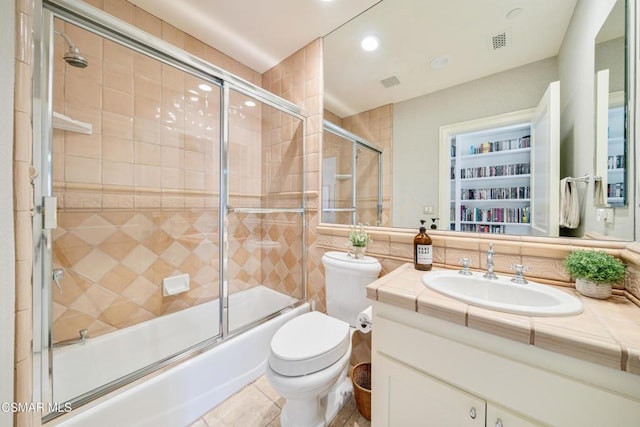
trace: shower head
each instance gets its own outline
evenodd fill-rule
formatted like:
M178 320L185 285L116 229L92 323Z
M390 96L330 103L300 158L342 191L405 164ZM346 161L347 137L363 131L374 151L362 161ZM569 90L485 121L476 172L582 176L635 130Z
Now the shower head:
M85 68L88 66L88 62L86 58L80 54L80 52L71 39L64 33L55 29L55 34L60 35L66 42L68 46L68 51L64 54L63 58L66 62L72 66L80 68Z

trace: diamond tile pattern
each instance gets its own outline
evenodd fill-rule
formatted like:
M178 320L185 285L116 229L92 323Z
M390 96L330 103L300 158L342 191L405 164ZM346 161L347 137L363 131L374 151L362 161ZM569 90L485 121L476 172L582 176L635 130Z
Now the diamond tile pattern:
M54 268L64 268L65 276L61 284L64 292L53 294L55 310L54 329L54 342L77 337L79 329L87 328L92 337L217 298L219 269L218 224L218 211L204 210L198 212L129 212L127 217L122 213L117 214L60 212L60 223L69 228L59 228L54 241ZM262 284L278 291L298 298L302 298L302 222L299 214L285 213L281 214L252 214L232 215L229 222L229 285L231 293ZM162 297L162 280L167 276L189 273L191 289L187 292L171 297Z
M59 212L60 228L54 241L54 268L64 268L65 276L61 284L64 292L53 292L56 315L54 322L54 341L77 337L79 329L87 328L91 337L119 328L126 327L174 311L214 299L218 297L218 243L216 219L217 212L203 211L197 213L180 211L171 213L143 212L93 213ZM191 291L172 297L162 297L162 280L169 275L189 273L191 280ZM198 248L208 248L199 255L194 252ZM200 232L190 226L197 222Z

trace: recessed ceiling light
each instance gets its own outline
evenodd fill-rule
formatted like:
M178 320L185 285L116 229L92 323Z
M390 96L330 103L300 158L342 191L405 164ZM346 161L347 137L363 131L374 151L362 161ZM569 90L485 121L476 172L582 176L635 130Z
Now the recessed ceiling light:
M513 19L520 15L523 10L522 8L514 8L507 13L506 18L509 19Z
M210 92L212 90L211 86L208 85L203 83L198 86L199 88L200 89L206 92Z
M256 105L257 104L253 101L250 100L246 101L245 100L244 104L249 107L255 107Z
M364 37L361 42L361 46L364 50L369 51L373 51L377 49L380 45L380 40L377 36L373 35L369 35L365 37Z
M430 64L431 68L436 69L444 68L444 67L448 65L450 59L446 56L440 56L435 58L430 62Z

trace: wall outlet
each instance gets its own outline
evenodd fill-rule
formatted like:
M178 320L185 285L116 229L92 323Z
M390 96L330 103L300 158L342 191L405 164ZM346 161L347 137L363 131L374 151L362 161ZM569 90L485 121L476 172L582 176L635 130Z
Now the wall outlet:
M610 208L598 208L596 211L596 218L597 222L602 222L606 224L613 224L614 222L614 210Z
M433 211L433 206L424 206L424 214L433 214L434 210Z

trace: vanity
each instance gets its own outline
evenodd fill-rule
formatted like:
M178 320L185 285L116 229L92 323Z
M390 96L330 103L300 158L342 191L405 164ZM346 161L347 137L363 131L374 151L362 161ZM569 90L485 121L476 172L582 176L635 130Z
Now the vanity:
M602 301L581 297L570 288L553 287L580 300L583 307L582 313L560 317L532 317L501 312L466 304L430 289L422 282L423 274L407 262L367 287L368 297L373 300L372 379L372 425L377 427L430 425L447 426L635 426L640 421L640 333L635 322L640 318L640 308L621 295Z

